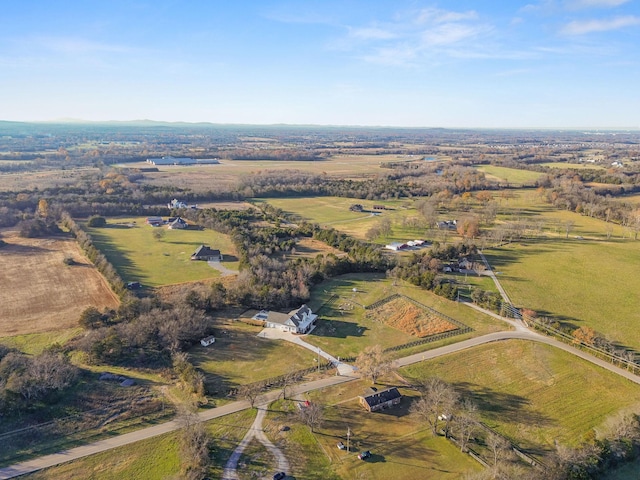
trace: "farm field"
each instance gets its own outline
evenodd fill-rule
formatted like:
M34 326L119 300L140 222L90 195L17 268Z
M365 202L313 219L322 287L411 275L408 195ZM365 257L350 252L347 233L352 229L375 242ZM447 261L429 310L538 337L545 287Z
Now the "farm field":
M373 313L364 309L362 305L370 305L395 293L401 293L461 322L473 328L472 332L450 339L424 345L419 348L425 350L439 346L446 342L458 341L474 335L509 329L507 325L463 305L448 300L400 281L393 285L394 281L381 275L371 274L351 274L338 277L318 285L312 290L309 305L319 316L319 321L313 332L304 338L307 342L320 347L335 356L346 357L356 356L365 346L378 344L386 348L415 341L419 338L377 321ZM408 354L408 350L401 353Z
M367 413L358 403L357 397L369 386L367 382L357 381L311 393L306 398L323 404L325 420L316 433L311 433L308 427L299 424L292 418L294 406L289 402L284 401L273 403L268 419L273 426L269 431L273 440L279 443L294 461L294 473L303 478L318 479L333 478L326 473L329 466L334 474L344 479L356 478L379 479L393 478L406 479L412 478L429 479L462 479L465 473L482 470L481 464L460 452L458 448L443 438L433 436L429 429L417 424L408 414L411 398L415 398L416 393L405 389L399 389L404 396L400 405L381 413ZM350 442L351 454L335 447L340 440L346 445L347 427L351 430ZM372 458L365 462L358 459L356 454L363 450L371 450ZM276 426L284 424L291 425L291 432L278 432ZM293 453L303 451L303 459ZM323 472L324 477L315 472Z
M500 272L499 278L511 299L518 306L532 309L543 315L569 322L577 327L585 325L593 328L611 340L636 349L640 349L640 333L636 327L640 319L636 299L640 282L636 274L637 266L640 261L640 243L630 240L592 240L587 237L583 240L569 239L544 239L490 249L484 252L493 269ZM611 279L624 279L624 281L615 281Z
M0 337L62 330L77 326L78 319L82 311L89 306L94 306L101 310L105 308L117 308L119 301L99 272L94 267L83 255L74 239L64 236L34 239L19 238L17 231L5 230L2 233L7 245L0 249L0 284L3 288L2 297L11 301L0 302ZM79 264L70 266L62 262L67 257L71 257Z
M542 174L531 171L491 165L483 165L476 168L480 171L484 172L487 178L501 182L515 184L534 183Z
M508 340L475 348L401 369L401 374L410 380L435 376L448 382L465 395L469 395L478 405L481 416L485 423L513 440L516 444L534 454L542 456L553 450L555 439L562 444L575 446L593 429L597 430L620 411L636 411L640 404L640 387L616 375L549 346L526 341ZM469 368L459 368L465 364Z
M392 223L392 233L386 237L378 239L380 243L395 241L405 241L424 238L427 229L404 226L403 219L414 218L423 221L419 212L415 209L413 200L397 200L369 201L355 198L333 197L299 197L295 198L280 198L258 199L251 200L254 204L266 203L281 209L287 214L324 226L330 226L340 231L363 240L368 230L375 225L383 218L389 218ZM362 204L364 212L353 212L348 209L352 204ZM373 210L373 204L386 206L387 210Z
M240 385L270 378L287 373L291 365L297 370L316 366L316 355L307 349L282 341L265 339L256 337L263 328L236 321L218 323L215 335L217 341L210 347L195 346L189 353L192 363L204 373L207 389L212 395L224 397L230 388L236 388Z
M132 218L107 218L107 226L103 228L85 228L93 239L95 244L114 266L124 281L139 281L145 286L153 287L220 277L220 272L202 261L191 261L190 257L199 245L204 244L220 250L225 257L224 266L231 270L237 270L238 263L234 246L229 237L211 230L170 230L165 227L152 227L145 224L145 217L136 217ZM161 228L165 236L159 240L153 238L153 232ZM134 225L131 229L127 224Z

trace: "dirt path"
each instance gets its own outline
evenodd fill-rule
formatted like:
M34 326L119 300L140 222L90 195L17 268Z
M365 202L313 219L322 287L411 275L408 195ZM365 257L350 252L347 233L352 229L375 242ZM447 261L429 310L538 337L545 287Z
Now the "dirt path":
M289 462L282 452L268 439L264 433L262 426L267 410L267 405L258 408L258 412L254 421L247 433L230 457L225 466L222 480L238 480L237 469L239 460L242 454L252 439L257 439L266 448L276 461L278 466L273 469L278 471L289 472L290 468Z

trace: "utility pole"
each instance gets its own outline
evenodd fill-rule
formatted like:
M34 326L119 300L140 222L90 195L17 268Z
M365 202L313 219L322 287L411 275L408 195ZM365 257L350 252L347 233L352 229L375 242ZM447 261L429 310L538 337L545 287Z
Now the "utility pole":
M351 433L350 428L348 425L347 436L347 455L350 451L350 439Z
M318 368L318 373L320 373L320 347L318 347L318 356L317 360Z

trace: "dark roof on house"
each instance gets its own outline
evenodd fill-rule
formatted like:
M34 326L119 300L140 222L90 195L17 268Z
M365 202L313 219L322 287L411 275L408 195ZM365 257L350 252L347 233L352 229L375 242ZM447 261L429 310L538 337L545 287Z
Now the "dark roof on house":
M200 245L196 250L192 256L194 257L198 257L219 256L220 254L220 250L216 249L212 249L208 246L204 245Z
M304 304L298 309L292 311L289 313L289 317L296 327L299 326L300 323L303 319L305 313L309 313L308 314L312 313L309 307Z
M385 390L375 392L367 393L361 396L371 408L377 405L396 399L401 398L402 396L396 387L392 387Z

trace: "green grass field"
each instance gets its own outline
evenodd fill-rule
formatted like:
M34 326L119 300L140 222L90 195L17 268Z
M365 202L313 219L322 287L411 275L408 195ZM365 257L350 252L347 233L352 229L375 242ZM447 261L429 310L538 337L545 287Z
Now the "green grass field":
M418 301L473 328L473 332L451 339L421 346L422 351L440 346L445 342L451 342L492 331L506 330L508 326L463 305L445 299L401 281L394 281L381 275L371 274L350 274L337 277L314 287L309 305L320 317L317 328L305 338L307 342L320 347L335 356L345 357L356 356L365 346L378 344L385 348L415 341L416 337L390 327L370 316L361 305L368 305L396 293L400 293ZM338 297L334 302L325 304L333 295Z
M640 331L636 328L640 318L636 300L639 286L637 267L640 261L640 244L630 241L594 242L596 241L564 240L531 242L524 245L509 245L484 252L494 269L500 271L500 281L516 305L532 309L543 315L570 322L577 327L587 325L613 340L640 350Z
M364 239L368 230L385 218L389 218L392 223L392 234L375 240L382 244L394 241L405 241L424 238L427 229L407 226L406 219L415 218L419 220L423 220L419 212L415 209L413 200L391 200L371 201L353 198L335 197L292 197L283 198L255 199L251 201L256 204L267 203L281 209L286 213L295 217L335 229L358 238ZM349 207L354 204L361 204L365 211L361 212L350 211ZM386 206L387 210L373 210L373 204Z
M199 245L206 244L221 251L227 260L222 263L231 270L237 270L238 266L235 249L228 236L209 230L170 230L165 227L153 227L146 225L144 216L134 218L109 218L107 228L86 228L92 237L96 247L100 249L114 266L125 281L139 281L145 286L154 287L219 277L220 273L205 262L191 261L190 257ZM164 238L158 240L153 237L153 232L161 228L164 233ZM135 226L131 228L125 226L134 222Z
M603 425L620 411L637 410L640 406L640 386L552 347L532 342L511 340L482 346L404 368L400 371L408 380L436 376L454 385L458 390L471 397L478 405L483 421L514 440L517 444L535 454L543 456L554 449L554 441L569 445L576 445L593 429Z
M83 332L81 328L71 328L69 329L62 329L51 332L38 333L32 334L17 335L0 338L0 343L28 354L33 355L37 355L47 348L54 344L64 345L69 340Z
M485 173L488 178L503 182L507 182L513 184L526 184L535 182L542 174L535 172L505 167L501 167L492 165L483 165L476 168Z

